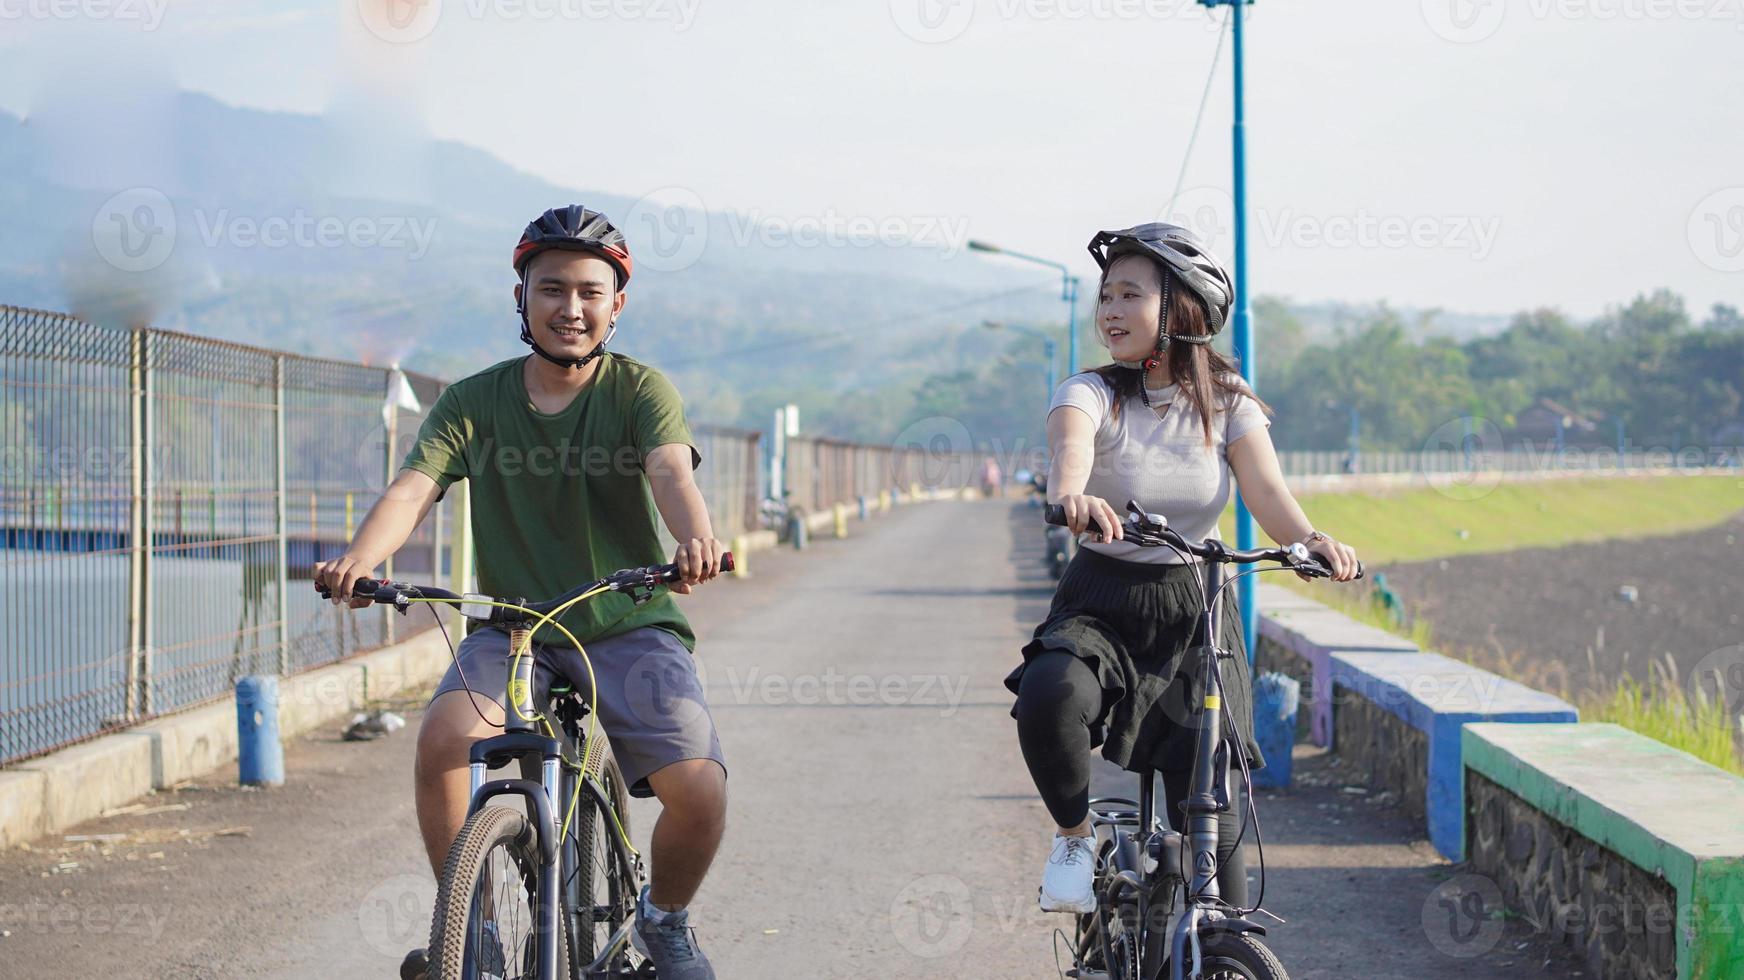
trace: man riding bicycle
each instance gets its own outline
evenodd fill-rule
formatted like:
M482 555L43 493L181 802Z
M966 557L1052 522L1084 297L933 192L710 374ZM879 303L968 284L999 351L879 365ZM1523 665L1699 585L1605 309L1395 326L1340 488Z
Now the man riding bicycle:
M575 205L548 211L528 225L513 253L521 337L534 353L500 363L448 386L433 406L399 474L364 520L344 555L316 566L314 578L354 608L370 604L351 590L399 548L454 481L469 479L479 590L496 596L554 596L622 567L647 565L661 554L655 511L679 544L673 558L684 578L671 590L683 594L718 575L725 546L715 536L692 470L701 463L677 391L657 370L606 349L624 306L633 264L624 237L603 214ZM585 646L586 661L555 629L536 636L538 687L565 678L577 691L591 691L587 661L597 680L596 711L633 796L658 798L664 808L652 832L651 883L639 898L634 939L664 980L703 980L715 974L689 931L687 906L701 885L725 830L726 765L693 660L695 634L670 594L639 605L614 593L570 608L559 620ZM419 731L415 777L418 819L432 869L438 875L468 813L470 745L502 728L510 642L506 632L473 627L432 698ZM404 978L424 976L426 951L414 949L400 969Z

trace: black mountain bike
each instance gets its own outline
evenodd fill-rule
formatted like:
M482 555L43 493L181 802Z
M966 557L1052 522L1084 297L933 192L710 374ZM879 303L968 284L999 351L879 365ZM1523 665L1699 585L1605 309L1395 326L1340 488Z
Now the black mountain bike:
M430 980L615 980L656 977L653 968L629 942L635 905L646 877L642 858L629 841L626 782L603 737L583 729L593 701L559 679L535 711L533 630L547 623L564 634L555 617L572 605L607 592L624 592L639 604L650 599L656 586L680 580L676 564L620 570L549 601L507 600L479 594L458 595L439 588L360 578L352 593L406 613L414 604L453 603L467 619L508 630L512 655L505 701L508 708L502 733L476 741L469 752L471 790L468 817L450 849L440 877L428 951ZM487 771L518 761L521 778L486 780ZM720 572L733 571L733 557L723 554ZM520 798L525 808L503 805L507 798Z
M1237 846L1251 825L1259 851L1259 896L1253 908L1238 908L1221 899L1217 882L1218 814L1231 808L1230 754L1242 742L1232 717L1222 711L1223 689L1219 661L1245 653L1216 649L1221 591L1243 574L1288 569L1313 577L1329 577L1333 572L1299 543L1286 548L1233 550L1216 538L1193 544L1169 527L1163 515L1145 513L1135 501L1128 501L1123 539L1139 546L1171 548L1186 561L1203 559L1201 633L1208 641L1187 654L1203 658L1198 689L1191 695L1197 739L1190 790L1181 807L1186 816L1187 833L1174 832L1155 812L1155 772L1140 772L1139 801L1102 797L1089 801L1097 846L1095 889L1099 907L1077 918L1069 976L1089 980L1287 980L1287 972L1261 940L1267 930L1247 917L1262 910L1265 880L1263 846L1246 755L1236 751L1248 805ZM1279 562L1278 568L1252 569L1224 579L1223 565ZM1063 506L1048 505L1044 519L1053 526L1066 524Z

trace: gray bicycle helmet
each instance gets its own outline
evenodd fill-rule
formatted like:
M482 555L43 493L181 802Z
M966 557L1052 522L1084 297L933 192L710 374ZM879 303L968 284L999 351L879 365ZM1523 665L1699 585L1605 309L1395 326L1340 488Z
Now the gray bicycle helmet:
M1216 335L1226 322L1234 294L1232 278L1218 259L1187 228L1167 223L1149 223L1121 230L1097 232L1087 248L1104 272L1115 259L1128 254L1144 254L1164 264L1205 303L1208 335ZM1175 337L1171 339L1190 340L1194 338Z

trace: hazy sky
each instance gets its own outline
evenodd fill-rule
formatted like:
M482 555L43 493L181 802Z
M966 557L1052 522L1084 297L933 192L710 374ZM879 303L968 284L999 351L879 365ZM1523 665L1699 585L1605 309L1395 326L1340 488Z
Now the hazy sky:
M354 102L391 106L405 124L486 149L516 166L565 185L682 199L782 220L894 222L922 238L952 229L1093 269L1082 247L1095 230L1155 219L1171 194L1225 15L1182 0L494 0L0 0L0 107L26 113L54 72L106 48L173 76L181 85L239 105L316 113ZM1302 299L1378 300L1483 313L1552 304L1584 317L1659 285L1682 291L1696 311L1744 296L1744 0L1374 0L1321 4L1259 1L1247 15L1254 288ZM1202 226L1228 223L1231 50L1226 43L1178 211Z

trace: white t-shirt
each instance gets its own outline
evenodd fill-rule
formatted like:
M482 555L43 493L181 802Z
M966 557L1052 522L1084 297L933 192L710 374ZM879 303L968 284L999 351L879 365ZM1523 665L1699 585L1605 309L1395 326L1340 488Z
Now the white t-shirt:
M1271 424L1238 376L1226 376L1247 392L1239 396L1219 391L1209 447L1205 443L1200 417L1191 400L1179 393L1179 385L1147 390L1153 407L1149 409L1136 394L1127 400L1116 419L1112 411L1114 392L1107 382L1094 372L1069 377L1055 392L1048 412L1067 406L1082 410L1096 424L1093 465L1084 493L1105 499L1125 521L1127 500L1136 500L1146 512L1159 513L1189 542L1219 537L1217 522L1228 503L1234 486L1226 448L1244 435ZM1178 564L1182 560L1171 548L1141 547L1122 541L1100 543L1085 535L1082 547L1122 560L1156 564Z

